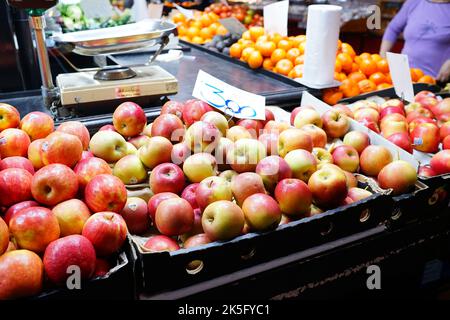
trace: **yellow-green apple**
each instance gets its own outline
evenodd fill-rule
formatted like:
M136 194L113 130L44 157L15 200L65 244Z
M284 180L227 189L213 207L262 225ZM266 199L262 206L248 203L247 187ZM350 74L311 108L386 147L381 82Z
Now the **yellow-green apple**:
M31 173L32 174L36 173L35 172L33 165L30 160L24 157L14 156L12 157L8 157L1 160L0 161L0 171L10 168L19 168L24 169Z
M315 204L322 208L335 208L343 202L347 195L346 177L342 170L336 169L330 166L327 166L313 173L308 182L308 186L312 194L313 198Z
M231 239L240 235L245 221L244 214L240 207L231 201L221 200L211 204L204 210L202 218L202 225L205 233L211 241L217 241L215 240L223 241Z
M126 146L127 150L126 151L126 155L137 155L138 153L138 151L136 147L132 144L128 142L126 142Z
M318 167L319 167L326 163L333 163L333 158L330 152L323 148L313 148L313 152L312 153L315 158L317 162Z
M260 141L266 148L266 154L269 155L277 155L278 153L278 144L279 134L274 132L269 132L267 133L263 133L258 137L258 141Z
M400 108L402 111L404 108L404 103L399 99L389 99L380 105L380 107L381 111L382 111L387 108L392 107Z
M358 186L358 182L355 176L351 173L347 171L343 171L346 176L346 181L348 190L349 189Z
M210 111L214 111L214 109L206 103L202 101L196 99L193 99L186 101L184 105L183 104L182 115L184 123L188 126L191 126L194 122L199 121L204 114Z
M56 163L67 165L69 167L73 168L80 159L83 151L83 147L81 142L79 138L71 134L66 133L62 132L54 132L47 136L41 147L41 154L42 162L46 165Z
M439 133L439 129L436 124L426 123L418 124L410 134L411 139L413 142L414 148L419 151L431 153L436 153L439 149L440 137Z
M5 221L0 217L0 256L8 249L9 243L9 230L7 225Z
M434 177L436 174L436 172L432 169L430 165L422 165L424 166L419 166L418 172L418 176L427 177Z
M183 103L177 101L171 100L172 101L168 101L162 106L160 114L173 114L177 116L178 118L182 119Z
M143 246L146 250L151 252L174 251L179 250L180 248L177 242L171 238L164 235L156 235L150 237Z
M358 122L360 123L360 124L379 134L380 133L380 129L377 123L376 123L372 121L367 120L369 119L364 119Z
M125 221L129 232L136 235L142 234L149 230L150 226L150 218L148 214L148 209L146 201L138 197L129 197L125 205L120 214Z
M298 112L303 108L299 106L299 107L294 108L291 113L290 118L290 123L293 127L294 125L295 118L298 113ZM275 120L274 118L273 120Z
M265 109L265 120L263 122L263 126L265 126L265 125L268 121L275 120L275 117L272 111L266 108Z
M446 137L450 135L450 121L448 121L441 124L440 129L440 137L441 141Z
M127 228L126 223L122 217L118 214L113 212L99 212L92 215L86 222L83 228L82 235L88 239L94 246L97 256L107 257L117 252L122 246L126 239L127 233Z
M414 103L410 103L404 107L404 109L406 113L406 115L407 115L412 112L420 108L423 108L421 104L417 102L412 102Z
M436 174L437 175L445 174L450 172L450 150L442 150L435 154L432 158L430 162L430 165L432 169Z
M218 175L223 178L225 178L230 184L234 177L238 175L238 173L236 171L232 170L225 170Z
M155 219L155 223L158 230L163 234L169 236L174 236L181 235L188 232L192 229L194 222L194 213L192 208L188 201L184 199L180 198L173 198L162 201L158 206L156 210Z
M221 137L217 146L214 151L214 155L216 159L218 166L219 170L222 171L229 169L230 167L228 163L226 158L227 154L231 149L232 148L234 143L229 139L224 137Z
M31 191L32 181L33 177L27 170L19 168L11 168L0 171L0 206L8 207L17 203L31 199Z
M377 176L383 167L392 162L393 158L391 153L386 147L377 145L370 145L363 151L360 157L360 171L364 174L370 176Z
M140 183L146 180L148 176L146 169L141 161L138 156L134 155L128 155L118 161L115 165L113 171L113 175L119 178L125 184L135 184Z
M11 128L17 128L20 124L20 115L17 109L14 107L8 104L4 103L0 103L0 132L6 129Z
M171 192L162 192L157 194L156 194L151 197L148 202L148 214L152 221L155 222L155 218L157 207L158 209L159 204L165 200L175 198L179 198L179 196L178 195ZM194 196L195 198L195 193Z
M398 132L400 133L395 133L388 137L387 136L387 140L388 140L396 145L401 148L410 153L413 153L413 150L411 138L407 132Z
M172 192L176 194L180 194L183 190L185 185L185 178L183 172L177 165L170 163L164 163L157 166L151 171L150 178L150 187L153 193L155 194L163 192Z
M149 123L151 124L146 125L143 131L142 130L142 135L144 135L150 137L152 136L151 133L152 128L153 124L154 123Z
M266 149L264 145L260 142L256 140L252 139L240 139L234 143L230 149L227 153L227 163L230 164L232 169L239 173L252 171L253 173L255 170L258 162L266 156Z
M173 147L171 153L171 162L173 162L173 163L181 166L187 158L191 155L191 151L188 146L185 143L181 142L180 143L173 145Z
M69 267L74 266L78 267L80 279L85 280L90 279L94 273L96 265L96 254L93 244L85 237L77 234L63 237L54 241L47 246L43 258L44 268L46 276L52 283L61 285L65 283L69 276L71 275Z
M101 174L112 174L112 170L106 161L100 158L93 157L85 160L82 160L75 166L74 171L77 176L80 190L83 191L88 183L91 181L94 176Z
M246 128L250 134L251 134L254 139L257 139L260 134L262 133L264 126L263 122L259 120L249 119L242 119L237 122L237 125Z
M345 145L351 146L357 150L358 154L361 154L364 149L369 145L370 145L370 140L368 134L364 132L358 131L350 131L344 136L343 143Z
M329 138L339 138L344 136L348 131L350 127L350 123L349 118L345 115L341 114L336 110L327 110L322 116L323 128Z
M393 195L397 195L414 190L414 187L417 180L417 171L412 165L405 161L401 160L397 160L387 165L379 172L378 177L378 182L381 188L386 189L393 189Z
M264 132L267 133L277 133L279 134L285 130L292 127L290 125L288 122L281 121L277 121L271 120L267 122L264 127Z
M113 125L112 124L108 124L106 125L105 125L98 129L100 130L97 131L110 131L117 132Z
M222 135L222 136L226 136L227 131L229 127L228 121L227 120L224 115L218 112L214 111L210 111L203 114L203 115L200 120L204 122L213 124L216 128L218 128Z
M352 172L356 172L359 166L359 156L357 150L351 146L347 145L342 145L335 147L332 154L333 158L333 163L340 167L342 169L346 171Z
M201 234L197 234L190 237L184 241L183 246L186 250L187 249L200 246L206 244L210 243L211 241L208 236L204 233L199 233Z
M416 110L409 113L408 114L406 118L408 123L415 119L415 118L420 117L433 118L433 115L431 111L427 109L421 107Z
M316 172L317 166L317 162L314 156L308 151L299 149L300 150L294 150L288 153L284 158L288 164L292 171L292 177L302 180L306 183L315 170Z
M128 140L128 142L132 144L136 149L138 149L147 144L151 141L149 136L142 134L137 136L136 136Z
M43 167L44 165L42 161L41 154L41 150L43 142L44 144L45 139L37 139L30 143L30 144L27 151L28 158L31 162L32 163L35 170L37 170Z
M418 117L411 121L408 125L408 129L409 133L411 133L417 125L421 124L422 123L429 123L436 124L436 122L434 119L423 117Z
M120 212L125 205L127 197L127 192L125 186L121 180L113 175L105 174L101 174L92 178L92 179L86 186L84 194L85 196L85 202L89 208L94 213L105 211Z
M261 160L258 164L255 172L260 175L263 181L266 190L272 193L280 180L291 178L292 176L292 171L290 167L286 161L282 158L278 156L270 156Z
M62 237L74 234L81 234L84 225L87 220L91 215L89 210L85 203L78 199L72 199L62 202L55 206L52 210L58 221L60 229L60 236Z
M386 116L390 114L397 113L402 115L405 116L405 113L403 108L398 106L387 106L389 107L385 107L380 113L380 119L382 119Z
M365 198L367 198L371 196L373 194L369 191L361 188L355 187L351 188L348 191L347 197L351 198L354 201L352 202L356 202Z
M237 126L237 125L228 129L226 133L226 138L227 138L234 142L240 139L250 139L253 137L249 131L245 128L241 126Z
M296 220L296 217L294 216L289 216L284 214L283 213L280 221L279 226L290 223L291 222Z
M400 114L394 113L395 114L390 114L385 116L380 122L380 127L382 131L383 129L385 124L387 124L391 122L406 122L406 117Z
M57 218L49 209L42 207L29 207L31 208L24 209L14 215L10 221L9 225L10 231L14 239L20 248L30 250L39 253L43 252L49 243L59 238L60 234L60 230Z
M220 139L222 135L215 125L201 121L194 122L186 131L184 143L195 153L202 152L206 152L211 153L218 144Z
M282 179L277 185L274 192L275 198L278 202L281 210L285 215L292 216L304 216L309 213L312 201L312 194L307 184L299 179Z
M95 133L91 139L89 146L90 151L97 157L101 158L106 161L110 163L114 163L127 154L127 144L125 140L119 133L105 130Z
M32 207L39 206L39 205L36 201L28 200L27 201L23 201L15 204L10 207L9 208L5 213L3 218L5 222L9 225L9 222L14 215L18 212L24 209Z
M28 148L30 144L30 139L28 135L23 131L19 129L14 128L10 128L4 130L0 132L0 158L4 158L14 156L20 156L27 157Z
M196 196L196 191L199 185L199 183L195 183L188 185L183 191L181 195L182 198L188 201L191 205L193 209L195 209L199 208L199 204L197 203Z
M353 119L354 117L354 115L350 108L348 106L341 104L336 104L338 105L334 105L333 108L334 109L343 114L347 115L349 118Z
M138 155L141 162L148 168L152 169L158 165L163 163L170 162L172 157L172 151L173 147L171 142L167 138L160 136L153 136L148 143L141 147L138 151Z
M0 256L0 277L2 281L0 284L0 300L9 300L36 295L42 291L44 276L44 268L41 258L33 252L28 250L15 250Z
M284 131L279 135L278 144L278 153L281 157L285 157L287 153L293 150L302 149L311 152L313 148L313 144L311 136L306 132L300 129L295 128L291 128Z
M44 138L54 131L54 122L51 116L42 112L37 111L29 113L23 117L20 123L20 129L27 133L32 141L38 139Z
M229 182L223 178L216 176L208 177L201 181L196 190L196 201L199 207L203 210L210 204L217 201L222 200L226 200L231 201L233 197L231 186Z
M326 134L324 130L312 124L308 124L303 126L302 126L301 130L305 132L311 137L313 146L314 147L324 148L327 142L327 138Z
M242 205L246 198L253 194L260 193L264 193L266 192L263 181L260 175L253 172L246 172L238 175L234 177L231 181L231 189L235 199L238 205Z
M378 123L380 117L378 112L372 108L362 108L355 111L354 115L354 119L359 122L360 121L364 119L366 119L373 122Z
M367 100L360 100L350 106L353 113L354 113L358 110L364 108L371 108L379 112L380 110L380 108L377 103Z
M442 149L445 150L450 149L450 136L445 137L442 141Z
M270 196L263 193L258 193L250 196L246 198L242 206L242 211L244 212L245 220L247 224L250 228L250 230L261 231L265 231L275 229L278 225L281 219L282 214L279 206L277 202Z
M449 114L450 112L450 98L444 98L443 100L439 101L436 105L428 107L428 109L430 109L437 118L441 117L442 115Z
M197 153L188 157L185 161L183 165L183 171L187 178L193 183L199 183L204 179L208 177L217 175L218 171L217 161L215 157L208 153Z
M89 146L90 136L89 132L86 126L80 122L78 121L66 121L68 122L63 122L57 129L56 131L71 134L77 136L80 140L82 142L83 150L87 150Z
M147 122L146 116L144 110L140 106L135 103L131 102L124 102L117 107L113 114L113 125L117 132L126 137L132 137L137 135L141 133L145 127Z
M301 108L296 115L294 119L294 126L299 129L308 124L312 124L320 128L322 128L323 123L320 114L315 110L311 108Z
M408 133L408 125L406 122L402 121L392 121L390 122L383 122L382 124L381 131L382 135L386 138L396 133Z
M62 164L52 164L42 168L36 172L32 179L31 186L31 192L35 200L42 204L49 206L53 206L61 202L74 198L78 191L78 177L70 168Z
M184 123L175 115L171 114L162 114L155 119L151 128L151 137L161 136L166 138L172 142L176 143L182 141L185 133Z

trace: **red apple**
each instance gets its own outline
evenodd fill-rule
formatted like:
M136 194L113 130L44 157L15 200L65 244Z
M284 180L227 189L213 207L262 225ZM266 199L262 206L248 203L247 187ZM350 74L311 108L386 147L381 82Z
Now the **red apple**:
M86 222L82 231L82 235L88 239L93 245L98 256L107 257L118 251L122 246L126 239L127 233L127 228L126 223L120 215L113 212L98 212L91 216Z
M233 197L231 187L229 182L224 178L214 176L203 179L198 186L196 190L196 201L200 208L200 209L204 210L208 205L216 201L222 200L226 200L231 201Z
M354 114L353 113L348 106L341 104L336 104L338 105L334 105L333 108L334 109L341 113L346 115L350 118L352 119L354 118Z
M388 106L390 107L385 107L380 113L380 119L382 119L387 115L395 113L401 114L401 115L405 116L405 112L404 112L403 108L402 108L398 106Z
M236 141L227 153L227 163L230 164L232 169L239 173L252 171L253 173L255 170L258 162L262 159L266 157L266 149L264 145L260 142L256 140L252 139L241 139ZM309 139L311 138L305 134Z
M448 136L444 138L442 142L442 149L446 150L449 149L450 149L450 136Z
M32 174L36 173L35 172L33 165L30 160L26 158L17 156L12 156L14 157L9 157L2 160L0 160L0 171L10 168L19 168L24 169L31 173Z
M183 115L182 113L183 109L183 103L171 100L172 101L167 101L162 107L160 114L171 114L175 115L179 118L182 119Z
M359 156L357 150L351 146L347 145L340 145L335 148L332 153L333 159L333 163L340 167L342 169L346 171L352 172L356 172L359 166Z
M416 102L420 102L422 99L430 97L434 98L436 97L434 93L430 91L426 90L423 90L421 91L415 95L414 99Z
M359 122L360 121L364 119L377 123L379 122L380 116L378 112L372 108L361 108L354 112L354 119Z
M217 161L215 157L208 153L197 153L188 157L185 161L183 165L183 171L186 176L190 181L194 183L198 183L209 176L213 176L217 175L218 171Z
M39 206L39 205L36 201L28 200L29 201L25 201L17 203L11 206L6 212L4 216L4 220L9 226L9 222L14 215L20 211L27 208Z
M129 185L141 183L148 179L147 169L144 166L144 165L141 161L138 156L134 155L128 155L118 161L115 165L113 171L114 176L118 177L123 183Z
M200 246L206 244L210 243L211 241L208 236L204 233L199 233L201 234L197 234L190 237L184 241L183 247L186 249L187 249Z
M393 158L391 153L386 147L382 146L374 145L370 145L363 151L360 157L360 169L363 174L370 176L377 176L383 167L392 162Z
M370 191L356 187L353 187L348 190L347 198L348 197L354 202L370 197L372 194Z
M255 137L245 128L244 127L235 125L227 130L226 134L226 138L227 138L233 142L234 142L241 139L251 139Z
M137 135L141 133L145 127L147 122L146 116L144 111L138 104L131 102L124 102L117 107L113 114L113 125L117 132L126 137L132 137Z
M92 152L88 151L83 151L82 154L80 161L85 160L91 158L95 157L94 156Z
M303 216L309 213L312 201L312 194L307 184L299 179L284 179L279 182L276 187L274 192L275 198L278 202L281 210L285 215L292 216Z
M265 193L265 189L263 181L260 175L252 172L245 172L247 173L242 173L233 178L231 182L231 189L235 199L238 205L242 205L246 198L253 194L260 193Z
M368 146L370 145L370 140L368 134L364 132L358 131L349 131L344 137L343 141L344 145L347 145L353 147L359 153L357 154L361 154L364 149Z
M7 224L0 216L0 256L3 255L4 252L6 252L9 246L9 230Z
M229 124L227 118L222 114L218 112L214 111L208 111L201 117L201 121L212 124L219 129L222 135L225 136L229 127Z
M187 158L191 155L191 151L188 146L185 143L181 142L180 143L173 145L172 151L171 154L171 162L178 165L182 165Z
M29 172L24 169L16 168L11 168L0 171L0 206L8 207L20 202L32 199L31 193L32 183L33 176Z
M374 122L370 121L366 119L362 119L364 120L359 121L359 123L373 131L379 134L380 132L380 130L378 124ZM388 117L387 115L386 117Z
M408 125L406 122L402 121L391 121L393 122L384 123L381 129L383 137L387 138L388 137L394 134L399 133L408 133Z
M78 121L69 121L62 123L57 129L58 132L62 132L66 133L71 134L79 138L82 143L83 149L83 150L87 150L89 146L90 136L89 132L85 125Z
M148 214L148 210L147 203L143 199L136 197L129 197L126 202L125 206L120 213L127 225L129 232L133 234L142 234L149 230L150 226L150 220Z
M154 120L151 130L151 137L160 136L164 137L173 142L181 142L185 134L185 129L182 121L176 115L170 114L162 114Z
M140 159L145 166L151 169L162 163L169 162L171 159L173 145L167 138L159 136L149 138L150 142L139 149L138 154Z
M265 125L268 121L275 120L275 117L272 111L266 108L265 109L265 120L263 122L263 126L265 126Z
M333 138L339 138L345 135L348 131L350 127L350 123L349 118L345 115L340 114L337 110L329 110L322 115L323 127L324 131L326 132L328 137Z
M20 129L21 129L28 134L32 141L39 139L44 138L54 131L54 122L51 116L43 112L35 111L28 114L22 118L20 125Z
M201 121L197 121L188 128L185 135L184 140L186 144L194 153L203 152L211 153L218 144L221 137L222 136L219 130L215 125Z
M242 211L244 212L245 220L247 224L251 230L260 231L265 231L275 229L278 225L281 219L281 212L280 208L278 204L271 196L261 193L257 193L250 196L246 198L242 206Z
M53 207L52 211L58 220L59 225L60 229L60 236L63 237L75 234L81 234L83 227L85 223L91 215L89 210L85 203L80 200L76 199L72 199L60 203L54 207Z
M80 159L83 151L83 147L81 142L79 138L71 134L66 133L62 132L54 132L47 137L43 143L41 147L41 154L42 162L46 165L56 163L64 164L71 168L75 166Z
M31 162L35 170L37 170L43 167L44 165L42 161L41 154L42 144L44 143L45 139L39 139L32 141L28 148L27 152L28 156L28 158Z
M9 128L4 130L0 132L0 158L3 158L15 156L20 156L25 157L27 156L28 148L30 144L30 139L28 135L22 130L13 128Z
M98 131L110 131L117 132L113 125L109 124L107 125L105 125L101 127Z
M151 237L150 237L144 245L143 244L144 249L145 249L151 252L173 251L179 250L180 248L177 242L171 238L163 235L156 235Z
M195 210L194 208L194 223L192 228L189 232L184 234L180 236L180 240L184 242L187 239L195 235L204 233L204 231L202 225L202 212L200 208L196 208Z
M264 127L264 123L263 122L259 120L249 119L242 119L237 122L237 125L245 128L249 131L253 138L258 138L258 137L262 132Z
M431 169L438 175L450 173L450 150L442 150L434 155L431 160L430 163Z
M93 278L99 277L103 277L104 276L110 271L111 267L108 261L104 259L98 258L97 257L95 264L95 269L94 273Z
M292 177L302 180L306 183L314 171L315 172L317 168L317 162L315 158L312 154L305 150L293 150L286 155L284 159L285 159L292 171Z
M422 123L430 123L434 124L437 122L433 119L424 117L417 117L408 124L408 129L409 133L411 133L417 125L421 124Z
M388 140L393 143L399 147L412 154L413 152L412 142L409 135L405 132L400 132L402 133L396 133L386 138Z
M231 239L241 234L245 221L244 214L240 207L233 202L222 200L210 204L205 210L202 217L202 225L205 233L211 241L217 241L215 240L223 241Z
M90 279L94 273L96 265L96 255L95 250L92 244L87 238L80 235L70 235L56 240L49 244L45 251L43 261L46 275L51 282L61 285L65 283L68 278L74 271L73 266L78 267L79 275L83 281L84 280Z
M101 174L94 177L87 185L85 189L85 201L89 208L93 212L110 211L118 213L122 210L125 205L127 197L127 191L122 181L118 178L112 175L106 174Z
M418 108L418 109L409 113L406 118L408 123L415 119L416 118L420 117L433 118L433 116L432 112L427 109L423 108Z
M402 115L397 113L393 113L393 114L386 115L380 122L380 128L383 129L384 124L394 122L406 122L406 117Z
M439 132L439 128L435 124L427 123L423 123L418 125L417 125L411 133L410 136L413 142L415 149L419 151L431 153L436 153L439 149L440 137Z
M450 98L444 98L444 99L440 101L435 105L429 108L433 113L435 116L439 118L440 117L443 115L448 114L450 113Z
M89 158L85 160L82 160L75 166L74 171L77 176L78 181L80 189L83 191L88 183L92 180L92 178L100 174L112 174L112 170L106 161L96 157L92 157L94 158Z
M441 141L446 137L450 135L450 121L448 121L444 123L440 126L440 137Z
M327 142L327 136L324 130L312 124L309 124L302 126L301 130L305 132L311 137L313 146L314 147L324 148Z
M349 189L358 186L358 182L355 176L351 173L347 171L343 171L346 176L346 181L348 190Z
M33 252L26 250L15 250L0 256L0 279L3 279L0 283L0 300L15 299L39 294L41 292L44 278L44 268L41 258Z
M260 175L263 181L265 187L268 191L272 193L280 180L291 178L292 176L292 171L287 162L282 158L278 156L270 156L261 160L258 164L255 172Z
M347 191L346 177L342 170L333 168L331 166L327 166L313 173L308 182L308 186L313 196L314 203L322 208L335 208L343 202L347 195Z
M378 175L378 182L381 188L386 189L393 189L393 195L397 195L414 190L414 187L417 180L417 171L412 165L405 161L401 160L397 160L387 165L382 169Z
M306 132L300 129L295 128L291 128L284 131L279 135L278 144L278 153L281 157L285 157L287 153L293 150L302 149L311 152L313 148L313 144L311 136Z
M185 184L185 178L183 172L177 165L170 163L164 163L155 167L152 171L150 177L150 187L154 194L165 192L172 192L176 194L180 194L184 188Z
M301 109L302 107L299 106L299 107L294 108L291 113L290 118L290 123L293 127L294 125L295 118L298 113ZM266 123L267 124L268 120ZM275 120L274 118L273 120Z
M433 112L434 114L435 110L438 114L439 112L438 107L439 101L434 97L428 97L420 100L420 104L425 108Z
M132 144L136 149L138 149L147 144L151 141L149 136L142 134L137 136L136 136L128 140L128 142Z
M291 128L290 124L288 122L269 120L264 127L264 132L267 133L274 133L279 134L285 130Z
M266 148L266 154L269 155L277 155L278 153L278 144L279 134L277 133L263 133L258 137L258 141L262 143Z
M151 197L148 203L148 214L152 221L155 222L155 219L156 211L160 203L166 200L174 198L179 198L179 196L178 195L171 192L163 192L154 195Z
M179 198L174 198L162 201L156 209L155 222L157 229L163 234L169 236L181 235L188 232L192 229L194 222L194 213L192 208L190 204L185 199Z
M183 191L181 195L182 198L188 201L191 205L193 209L199 208L199 206L196 199L196 191L199 185L199 183L195 183L188 185Z
M182 114L184 123L188 126L192 125L195 122L200 120L203 115L204 114L209 111L214 111L213 108L206 103L202 101L194 99L193 99L186 101L187 102L183 105Z
M391 107L400 108L402 111L404 108L404 103L399 99L390 99L381 104L380 108L382 113L384 109Z
M8 104L4 103L0 103L0 132L6 129L11 128L16 128L19 126L20 122L20 115L17 109L14 107Z
M10 221L9 225L11 233L20 248L21 248L33 251L37 253L42 253L49 243L59 238L60 234L60 230L57 218L49 209L41 207L29 207L31 208L24 209L15 214Z
M42 204L49 206L53 206L59 203L73 198L76 196L78 189L78 179L75 173L67 166L60 164L51 164L37 171L33 177L31 185L31 192L35 200Z
M433 177L437 174L436 173L429 165L423 165L425 166L420 166L418 171L418 175L424 177Z

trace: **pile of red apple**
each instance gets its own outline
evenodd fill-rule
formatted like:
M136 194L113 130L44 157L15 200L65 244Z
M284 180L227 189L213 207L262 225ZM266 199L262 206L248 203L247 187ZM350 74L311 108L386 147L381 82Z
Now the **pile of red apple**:
M431 160L429 166L422 166L419 170L420 175L429 177L437 175L450 173L450 98L442 99L429 91L421 91L415 97L415 102L405 105L400 99L391 99L386 101L380 105L372 101L362 100L348 106L340 105L336 105L335 108L353 118L357 121L374 131L380 134L388 140L410 153L414 153L412 149L426 153L430 153Z

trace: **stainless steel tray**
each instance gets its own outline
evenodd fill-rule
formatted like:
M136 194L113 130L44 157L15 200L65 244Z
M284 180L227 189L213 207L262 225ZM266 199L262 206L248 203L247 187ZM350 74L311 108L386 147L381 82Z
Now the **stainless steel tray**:
M140 49L158 44L163 37L167 36L175 30L176 25L168 21L164 21L159 19L147 19L136 23L115 27L75 32L70 33L53 35L53 40L58 43L72 46L72 51L78 54L88 56L103 55L126 52Z

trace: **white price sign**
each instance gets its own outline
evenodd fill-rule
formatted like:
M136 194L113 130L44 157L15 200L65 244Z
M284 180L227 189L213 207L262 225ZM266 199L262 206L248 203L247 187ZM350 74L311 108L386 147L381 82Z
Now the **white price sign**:
M414 102L414 93L412 81L411 76L409 63L407 55L388 52L387 57L390 72L395 91L397 96L409 102Z
M180 6L175 3L173 3L177 10L181 13L189 20L194 19L194 12L193 10L189 10L184 8Z
M266 33L278 33L282 36L288 36L288 20L289 0L277 2L264 6L263 10L264 20L264 29Z
M232 34L236 34L240 36L247 30L243 24L238 20L235 17L232 17L228 18L220 19L219 22Z
M242 119L248 119L265 120L265 97L242 90L228 84L220 80L201 70L199 70L193 92L193 97L201 100L231 116Z

